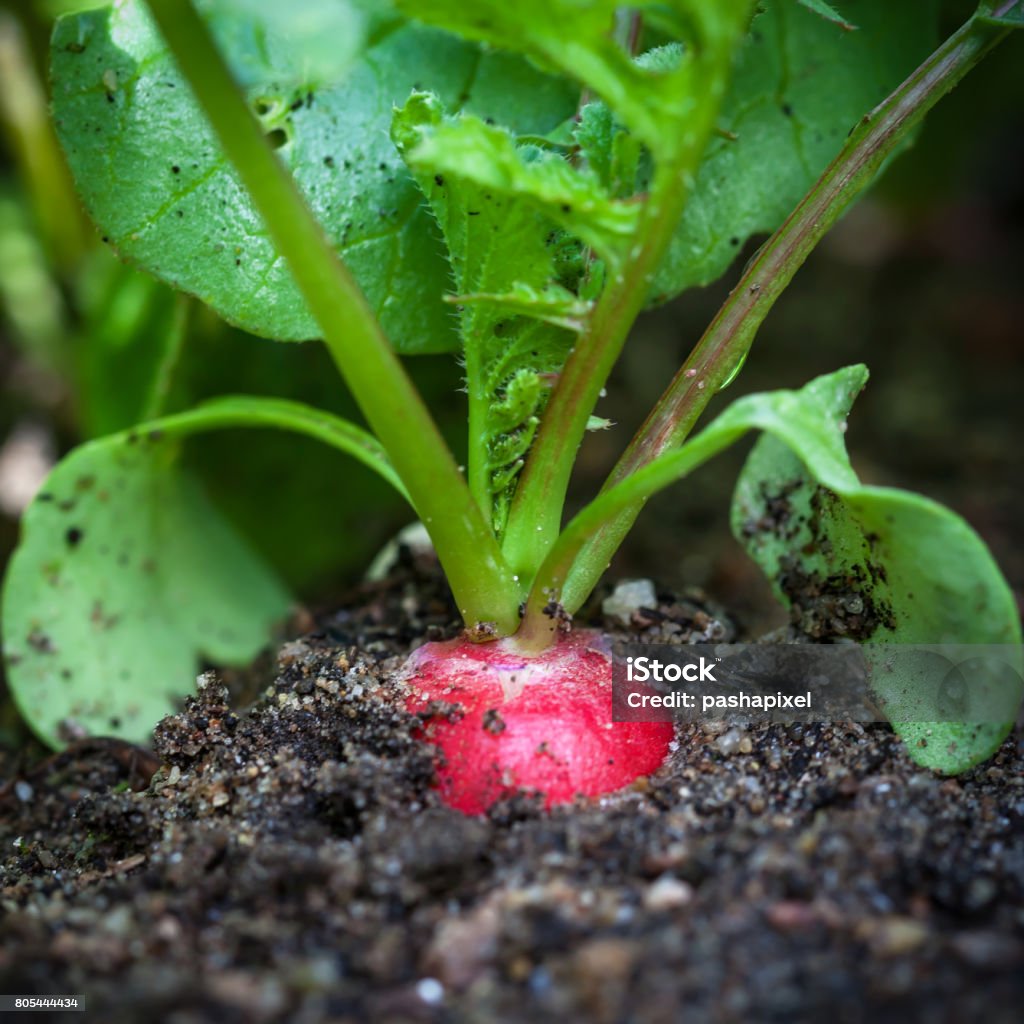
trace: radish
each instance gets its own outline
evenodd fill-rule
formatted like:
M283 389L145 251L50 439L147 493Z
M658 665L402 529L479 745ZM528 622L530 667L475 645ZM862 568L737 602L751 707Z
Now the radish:
M658 769L665 759L674 731L670 722L613 722L612 717L612 662L607 638L595 631L580 630L563 636L539 655L522 654L511 640L475 644L465 638L423 645L409 658L405 674L409 690L404 706L423 719L422 737L439 747L438 785L445 804L471 815L482 813L500 798L521 790L541 794L546 808L571 801L578 795L592 797L617 790Z

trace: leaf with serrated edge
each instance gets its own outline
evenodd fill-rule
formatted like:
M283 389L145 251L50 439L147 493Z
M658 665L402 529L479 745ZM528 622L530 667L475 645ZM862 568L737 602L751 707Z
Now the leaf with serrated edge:
M391 107L417 85L429 86L450 104L540 135L561 123L575 109L575 91L507 54L484 55L470 43L390 17L370 28L365 54L339 81L320 82L307 67L289 79L281 65L291 51L279 46L261 78L259 61L245 46L258 40L261 25L253 24L250 35L224 32L222 20L213 20L230 63L246 84L247 96L322 225L353 272L396 348L406 353L454 350L458 344L451 310L440 301L449 279L435 227L387 137ZM52 48L55 117L59 134L89 212L119 253L175 286L198 296L230 321L254 333L290 341L316 337L319 333L247 196L224 159L190 93L138 0L129 0L114 7L67 16L57 21ZM294 16L306 7L305 0L294 0L289 9Z
M541 379L557 372L564 362L579 324L573 318L590 307L560 282L557 263L558 221L572 218L560 207L587 199L610 208L611 201L581 178L559 157L525 147L533 162L527 162L511 134L470 117L446 118L439 100L430 94L416 93L395 114L392 133L398 148L427 197L448 247L459 311L470 412L469 479L479 501L490 506L491 520L499 535L503 527L512 491L549 390ZM591 224L605 224L598 215Z
M526 204L593 247L610 263L622 262L639 223L641 209L639 203L616 201L606 194L596 177L576 170L561 157L530 146L520 147L510 132L471 116L438 120L423 127L401 143L400 150L412 169L428 169L440 177L451 175L482 190ZM427 103L414 97L403 111L411 111L416 103ZM400 112L398 125L405 123Z

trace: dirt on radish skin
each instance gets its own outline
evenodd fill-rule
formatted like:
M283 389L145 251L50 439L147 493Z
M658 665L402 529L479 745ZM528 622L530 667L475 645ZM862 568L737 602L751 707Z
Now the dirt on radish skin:
M446 804L471 815L484 812L498 800L521 790L540 794L546 807L570 802L578 795L592 797L618 790L657 770L665 761L674 732L671 723L613 721L610 640L596 630L575 630L537 657L520 655L508 640L479 644L463 639L425 644L410 657L405 674L411 691L405 709L424 718L422 737L439 748L443 758L437 769L439 791Z

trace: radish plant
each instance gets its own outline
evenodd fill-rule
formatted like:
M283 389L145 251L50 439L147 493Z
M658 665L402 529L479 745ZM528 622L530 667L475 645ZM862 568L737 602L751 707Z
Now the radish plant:
M398 489L428 530L466 626L462 640L420 647L409 664L409 709L422 714L436 699L463 705L463 716L435 721L426 731L443 748L445 799L474 812L517 785L542 791L551 803L614 789L659 766L672 735L665 723L611 723L609 655L602 639L571 624L648 499L751 431L762 432L736 487L732 529L787 602L796 577L853 598L837 631L863 642L1020 643L1020 624L1011 593L983 543L961 518L922 496L862 484L849 465L842 433L867 370L849 366L796 390L744 396L694 434L706 404L739 373L762 320L812 248L942 97L1023 19L1020 2L988 3L933 53L934 3L860 0L845 18L822 0L676 0L632 3L307 0L268 6L245 0L120 0L113 7L62 17L51 41L55 123L86 208L115 252L251 333L290 342L321 338L365 416L366 428L293 401L232 395L168 413L75 449L55 470L25 516L23 538L7 575L2 616L11 689L32 728L54 746L81 731L143 736L189 685L200 658L232 664L252 658L292 600L282 582L226 521L180 464L183 441L220 428L269 427L306 434L359 459ZM774 230L590 503L565 524L564 505L575 458L628 333L642 310L722 275L746 237ZM463 365L469 414L465 467L457 465L399 357L454 351ZM943 772L961 771L993 753L1011 724L963 722L896 723L916 760ZM771 514L785 498L787 529Z

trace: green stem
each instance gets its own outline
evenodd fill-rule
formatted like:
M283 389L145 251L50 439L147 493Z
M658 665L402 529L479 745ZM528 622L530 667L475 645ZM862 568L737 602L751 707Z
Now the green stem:
M329 351L405 486L433 541L466 623L490 621L504 634L518 626L518 598L496 542L427 409L390 346L356 282L331 247L282 163L276 158L198 14L188 0L146 0L158 26L224 150L263 219L274 244L286 260L299 289L320 328Z
M409 496L402 482L391 465L379 441L365 430L342 418L302 403L265 396L230 395L212 399L188 410L145 422L125 432L149 433L155 431L178 437L214 430L234 428L264 428L280 430L307 436L350 455L377 473L409 501Z
M570 475L591 414L634 321L645 304L653 276L673 236L694 181L697 168L711 134L725 90L736 37L724 31L692 58L699 63L693 79L702 83L703 95L695 104L673 155L657 166L640 227L627 265L613 276L602 293L586 327L563 368L544 413L536 439L530 451L512 505L503 549L514 573L531 580L558 535ZM746 14L735 18L736 35L741 30Z
M881 166L925 114L1004 38L1009 30L974 17L938 48L911 76L854 128L842 150L780 228L760 250L611 473L604 491L683 442L710 400L744 360L762 321L813 249L851 202L871 184ZM593 589L643 506L636 502L605 523L581 551L567 581L563 575L559 591L562 604L569 613L577 609ZM1001 15L1021 4L1019 0L1001 8ZM538 585L552 587L551 581L538 580Z

